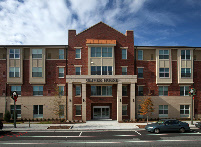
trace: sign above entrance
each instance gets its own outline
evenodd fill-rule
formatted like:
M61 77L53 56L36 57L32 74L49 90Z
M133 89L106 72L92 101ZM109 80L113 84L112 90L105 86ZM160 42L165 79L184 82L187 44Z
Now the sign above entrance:
M118 82L118 79L86 79L87 82Z

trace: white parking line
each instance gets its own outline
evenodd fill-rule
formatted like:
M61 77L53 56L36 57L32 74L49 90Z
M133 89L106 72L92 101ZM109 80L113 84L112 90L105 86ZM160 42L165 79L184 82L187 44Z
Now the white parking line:
M138 134L140 135L142 134L137 131L134 131Z
M78 135L81 136L82 132Z

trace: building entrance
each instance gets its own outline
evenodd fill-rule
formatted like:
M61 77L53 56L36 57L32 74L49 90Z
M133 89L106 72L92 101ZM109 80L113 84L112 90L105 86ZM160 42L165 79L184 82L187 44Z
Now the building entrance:
M93 106L93 118L96 119L106 119L110 118L110 106Z

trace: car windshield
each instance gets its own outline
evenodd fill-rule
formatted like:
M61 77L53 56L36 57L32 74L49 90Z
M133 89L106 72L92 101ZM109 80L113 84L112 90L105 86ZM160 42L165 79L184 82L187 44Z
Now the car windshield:
M161 120L156 123L161 124L165 122L166 121Z

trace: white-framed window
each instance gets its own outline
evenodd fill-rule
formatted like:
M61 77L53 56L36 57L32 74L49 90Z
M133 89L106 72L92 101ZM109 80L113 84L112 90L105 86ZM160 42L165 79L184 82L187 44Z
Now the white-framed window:
M59 118L64 118L64 105L59 105Z
M42 49L32 49L32 58L41 59L42 57Z
M180 105L180 117L189 117L190 112L190 108L189 105Z
M76 96L81 96L81 85L76 85Z
M112 75L112 66L102 66L102 75Z
M43 105L33 105L33 118L43 118Z
M16 105L16 108L17 118L21 118L21 105ZM13 117L14 113L14 105L10 105L11 119Z
M168 96L168 86L159 86L159 96Z
M33 95L36 96L43 96L43 86L33 86Z
M81 67L75 67L76 73L76 75L81 75Z
M184 60L190 60L190 50L181 50L181 59Z
M76 105L76 115L81 115L81 105Z
M64 59L64 49L59 49L59 59Z
M169 50L159 50L159 59L169 59Z
M138 86L138 96L143 96L144 95L143 92L143 86Z
M169 68L159 68L159 77L162 78L160 77L164 78L165 76L165 78L169 77Z
M138 60L143 60L143 50L138 50Z
M59 86L59 95L62 96L64 95L64 86Z
M181 68L181 77L191 77L191 68Z
M189 96L189 86L180 86L180 96Z
M127 86L122 86L122 96L127 96Z
M78 59L81 59L81 49L76 49L76 57L74 58Z
M12 94L15 90L17 92L18 96L21 96L21 86L11 86L11 92Z
M91 47L91 57L101 57L101 47Z
M159 117L168 117L168 105L159 105Z
M102 57L112 57L112 47L102 47Z
M112 86L91 86L91 96L112 96Z
M127 115L127 105L122 104L122 115Z
M122 75L127 75L127 67L122 67Z
M20 77L20 67L9 67L9 77Z
M127 49L122 49L122 59L127 59Z
M9 58L12 59L20 59L20 49L9 49Z
M61 67L59 69L59 76L60 78L64 78L64 69L65 68Z
M138 78L143 78L143 68L138 68Z
M32 67L32 77L42 77L42 67Z
M91 75L101 75L101 66L91 66Z

